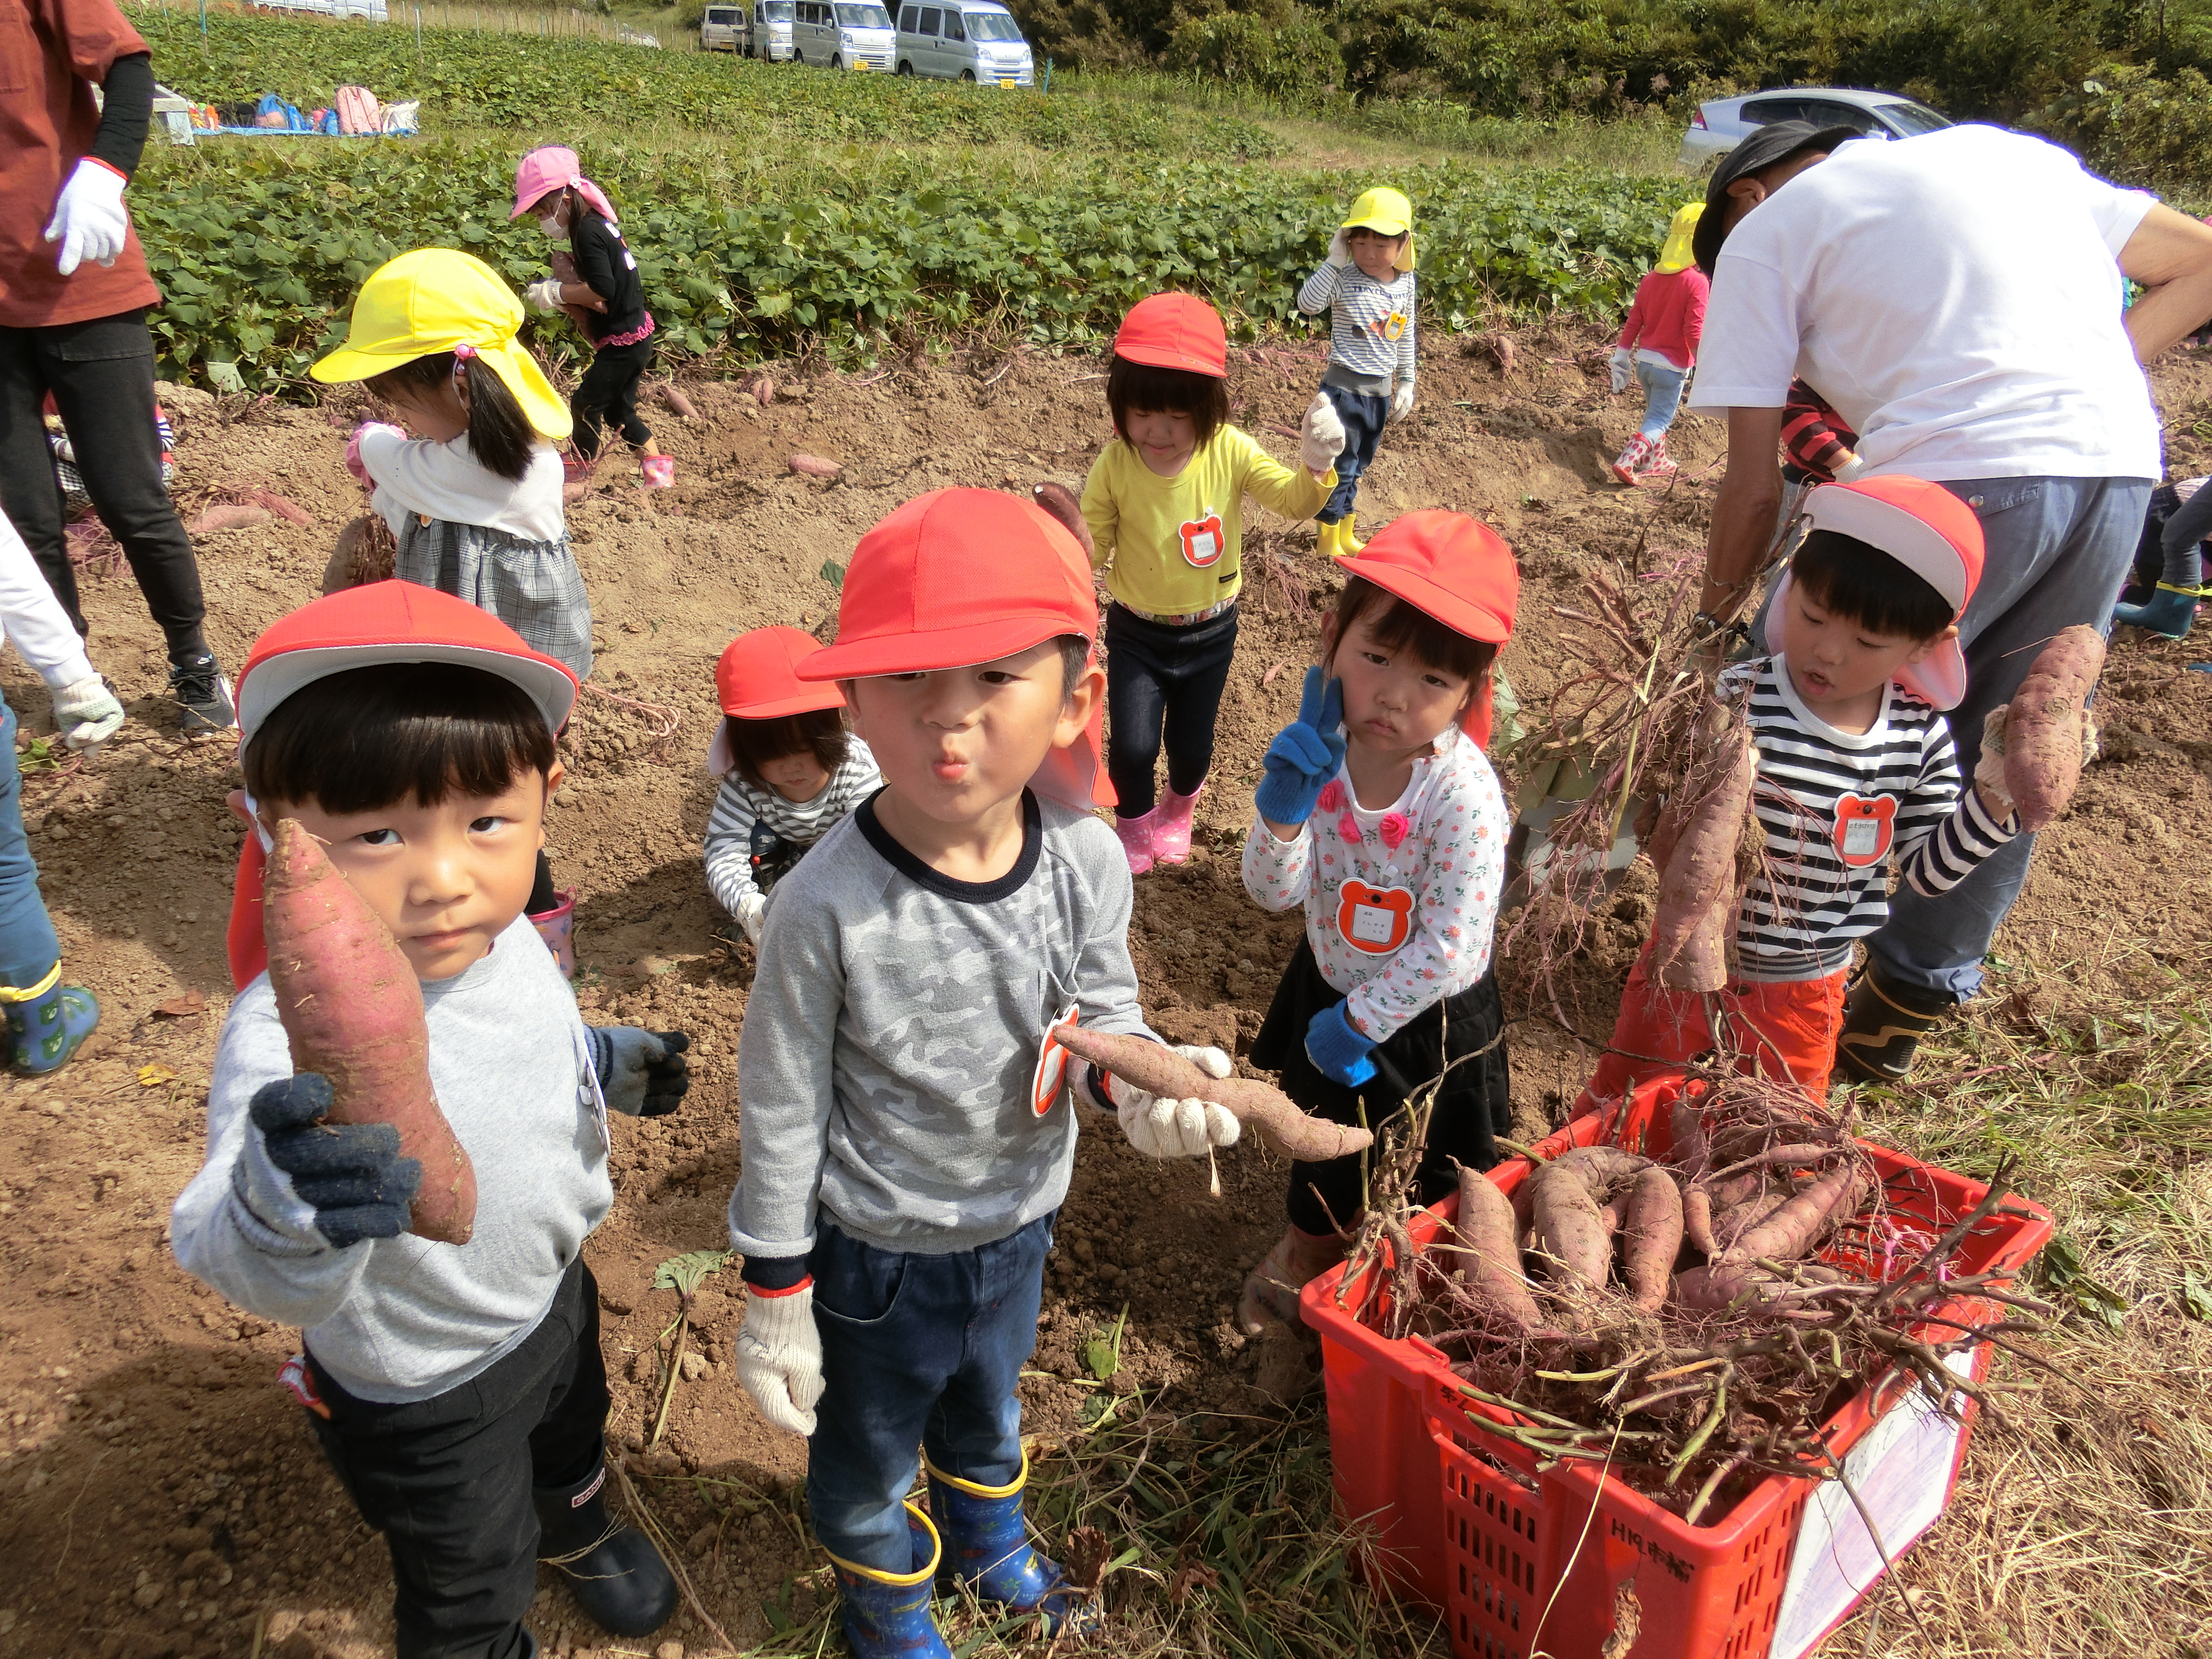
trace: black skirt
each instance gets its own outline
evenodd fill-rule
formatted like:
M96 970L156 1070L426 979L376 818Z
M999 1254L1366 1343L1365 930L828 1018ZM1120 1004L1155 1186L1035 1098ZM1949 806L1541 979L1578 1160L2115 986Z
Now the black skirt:
M1304 1111L1338 1123L1363 1121L1377 1131L1432 1079L1443 1075L1413 1196L1421 1205L1434 1202L1456 1188L1455 1163L1486 1171L1499 1160L1493 1137L1510 1130L1510 1070L1503 1036L1504 1019L1493 965L1475 985L1425 1009L1370 1052L1377 1075L1355 1090L1331 1081L1313 1065L1305 1050L1306 1029L1316 1013L1345 1000L1322 974L1309 941L1302 935L1249 1053L1253 1065L1280 1073L1281 1087ZM1364 1181L1360 1154L1321 1163L1293 1162L1288 1204L1290 1221L1308 1233L1327 1233L1348 1225L1364 1206Z

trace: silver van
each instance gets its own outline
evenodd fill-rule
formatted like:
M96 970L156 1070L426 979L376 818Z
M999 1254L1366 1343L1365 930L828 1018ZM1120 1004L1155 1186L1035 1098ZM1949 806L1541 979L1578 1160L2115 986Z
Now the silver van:
M1033 55L1011 12L992 0L954 0L942 5L926 5L902 0L897 35L898 73L1012 88L1034 86Z
M796 10L795 0L754 0L744 46L745 55L766 61L786 62L794 60L793 28Z
M889 13L875 0L793 0L795 16L791 28L793 53L798 61L838 69L890 72L893 66L895 37Z
M702 51L725 51L738 52L743 51L747 21L745 9L743 5L710 5L705 8L699 30L699 46Z

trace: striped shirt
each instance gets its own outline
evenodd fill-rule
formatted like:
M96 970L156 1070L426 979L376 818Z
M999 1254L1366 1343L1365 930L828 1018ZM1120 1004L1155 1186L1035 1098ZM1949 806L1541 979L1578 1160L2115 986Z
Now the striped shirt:
M756 822L763 822L786 842L808 848L883 785L871 751L860 738L848 734L848 757L813 799L793 804L773 789L750 784L734 769L725 776L708 823L703 853L707 880L717 901L734 916L744 900L757 892L751 866L751 835Z
M1848 967L1855 942L1877 931L1888 917L1889 872L1893 860L1915 892L1930 896L1952 888L2018 833L2017 818L1993 821L1972 788L1963 787L1948 725L1931 705L1891 683L1881 714L1863 735L1838 731L1804 707L1778 654L1741 665L1722 676L1724 692L1749 685L1748 716L1759 758L1753 809L1767 836L1765 866L1746 892L1737 925L1738 976L1747 981L1771 982L1823 978Z
M1416 275L1401 272L1390 283L1377 283L1353 265L1324 264L1303 287L1297 297L1298 310L1310 317L1327 308L1332 311L1331 365L1366 383L1350 389L1387 396L1395 384L1412 384L1416 379L1415 325Z

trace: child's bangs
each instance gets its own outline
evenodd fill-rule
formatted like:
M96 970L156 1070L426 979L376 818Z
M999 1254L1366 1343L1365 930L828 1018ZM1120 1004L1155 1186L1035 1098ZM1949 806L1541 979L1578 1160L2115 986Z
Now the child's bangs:
M1161 413L1188 416L1194 423L1196 441L1201 447L1229 418L1229 404L1226 380L1210 374L1137 362L1115 356L1110 359L1106 396L1117 433L1126 438L1129 413Z
M1486 672L1495 659L1498 646L1458 633L1412 604L1393 595L1364 577L1350 577L1336 609L1339 645L1355 623L1365 616L1375 642L1391 653L1408 653L1432 671L1450 674L1472 682Z
M1835 530L1820 529L1808 532L1790 561L1791 579L1806 596L1826 611L1873 634L1925 641L1942 635L1955 620L1948 602L1925 580L1881 549Z
M556 761L556 741L536 704L520 687L497 675L459 665L431 664L368 666L327 677L296 691L270 714L246 749L241 763L249 790L258 802L311 802L334 816L370 811L409 801L433 806L454 795L483 798L503 794L527 773L548 774Z

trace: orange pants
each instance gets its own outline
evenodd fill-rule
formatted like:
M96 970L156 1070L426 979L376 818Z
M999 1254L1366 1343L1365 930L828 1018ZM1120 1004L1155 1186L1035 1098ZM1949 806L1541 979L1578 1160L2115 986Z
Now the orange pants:
M1714 1049L1733 1049L1738 1071L1797 1086L1816 1100L1825 1097L1843 1016L1846 975L1842 969L1824 979L1774 983L1732 981L1711 1000L1728 1028L1724 1042L1713 1029L1705 995L1658 988L1646 979L1649 943L1632 969L1609 1047L1618 1052L1605 1054L1573 1110L1577 1116L1622 1101L1638 1085Z

